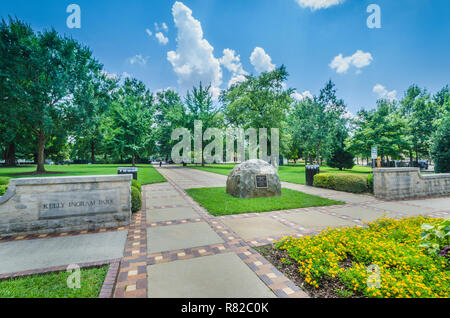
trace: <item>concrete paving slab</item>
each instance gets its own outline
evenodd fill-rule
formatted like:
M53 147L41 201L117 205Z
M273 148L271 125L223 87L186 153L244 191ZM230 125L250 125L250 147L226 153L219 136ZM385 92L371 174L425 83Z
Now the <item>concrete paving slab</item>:
M351 221L342 219L334 216L318 212L299 212L285 215L284 218L296 223L303 227L313 230L320 230L325 229L329 227L333 228L342 227L347 227L356 226L357 224Z
M397 214L386 212L382 212L372 209L359 206L350 207L338 208L329 211L335 212L339 214L351 217L351 218L360 220L364 222L370 222L383 217L384 216L391 218L395 218Z
M168 263L159 264L148 266L147 270L148 274L148 294L149 298L274 298L275 296L271 291L245 263L234 253L227 253L186 260L181 260Z
M420 200L414 200L404 201L402 202L407 203L413 205L424 207L431 208L441 211L450 211L450 196L445 198L426 199Z
M384 203L370 204L370 206L375 207L379 209L381 209L387 212L392 212L401 213L409 216L413 216L422 215L433 212L433 209L428 208L424 207L412 206L406 204L395 202L382 202Z
M146 218L147 222L159 222L164 221L179 220L195 218L199 218L200 216L193 208L189 207L179 207L175 208L171 208L157 209L147 210Z
M166 206L181 205L188 206L188 202L180 196L176 197L149 197L146 203L149 206Z
M146 188L151 190L152 189L169 190L173 189L173 187L170 183L166 182L165 183L161 183L155 184L145 185Z
M91 262L114 259L123 257L124 249L127 236L127 231L120 231L116 232L112 232L82 235L44 239L28 240L13 242L0 243L0 274L24 271L80 263Z
M216 244L224 242L211 228L206 222L199 222L197 223L183 224L150 228L147 228L147 249L149 254L153 254L159 252L176 250Z
M261 216L263 217L256 216L258 217L241 218L233 219L232 218L223 220L223 223L227 226L238 235L242 238L246 240L256 238L260 238L285 235L295 233L295 229L289 227L281 223L270 217Z
M329 197L334 200L343 201L347 203L361 203L371 201L373 201L373 198L369 196L362 195L346 194L334 194Z

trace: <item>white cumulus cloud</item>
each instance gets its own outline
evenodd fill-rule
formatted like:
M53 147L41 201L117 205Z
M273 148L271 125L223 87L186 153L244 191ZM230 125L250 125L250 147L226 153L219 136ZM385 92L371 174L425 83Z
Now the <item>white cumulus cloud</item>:
M296 1L300 6L309 8L312 10L316 10L326 8L343 3L346 0L296 0Z
M155 36L158 40L159 43L163 45L167 45L169 41L169 39L168 38L164 36L162 32L159 32L155 34Z
M391 100L391 101L396 99L397 97L397 92L396 90L388 91L383 85L379 84L378 84L374 86L373 91L376 95L377 93L378 98L383 99Z
M313 99L313 96L310 91L305 91L301 93L299 93L296 91L295 90L291 96L291 97L298 101L303 101L305 99L310 98L308 99Z
M272 64L271 57L265 52L263 48L259 47L256 47L252 53L250 59L251 63L254 67L256 71L260 73L263 72L270 72L274 70L276 65Z
M152 32L151 30L147 28L146 31L146 33L149 34L147 35L151 37L153 33Z
M128 72L123 72L122 75L123 78L131 78L132 77L131 74L127 73Z
M164 21L161 26L164 31L167 32L168 32L168 27L166 23Z
M249 75L243 68L239 55L236 55L235 51L227 48L223 52L223 56L220 60L220 62L228 71L232 73L231 78L227 86L230 87L235 84L241 82L246 81L245 75Z
M358 74L361 70L361 69L371 64L373 60L371 53L366 53L358 49L352 56L345 57L341 54L335 57L330 64L331 68L336 70L337 73L346 73L351 66L357 67Z
M138 65L144 66L146 65L149 58L150 57L144 57L140 54L137 54L137 55L128 59L128 62L133 65L136 64L140 64Z
M213 54L214 49L207 40L203 38L203 32L201 23L192 16L192 11L185 5L182 2L176 1L172 8L172 12L177 30L177 47L176 51L168 51L167 58L178 77L179 84L186 90L198 85L200 81L205 85L211 84L213 94L216 99L219 95L222 82L222 71L220 62Z

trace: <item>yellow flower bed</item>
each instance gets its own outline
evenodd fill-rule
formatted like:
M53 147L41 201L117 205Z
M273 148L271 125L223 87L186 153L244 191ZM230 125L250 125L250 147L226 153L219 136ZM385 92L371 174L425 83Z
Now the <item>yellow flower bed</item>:
M423 223L436 224L444 220L422 217L413 217L400 220L395 220L384 218L368 224L364 227L329 229L315 236L298 238L288 237L274 244L276 248L286 251L292 260L297 262L299 271L305 282L316 288L320 288L320 282L323 277L338 279L345 284L349 291L369 297L396 297L400 298L421 297L450 297L450 268L448 258L429 255L419 247L420 243L421 226ZM342 266L347 260L351 261L352 266Z

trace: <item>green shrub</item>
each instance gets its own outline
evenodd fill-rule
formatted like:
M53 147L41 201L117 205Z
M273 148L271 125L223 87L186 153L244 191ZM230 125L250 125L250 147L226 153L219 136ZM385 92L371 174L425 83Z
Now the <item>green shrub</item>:
M132 208L132 212L136 212L141 210L142 206L142 195L138 188L132 186L131 189L131 198Z
M142 187L141 183L136 180L133 179L131 183L131 186L137 188L139 191L140 192L142 193Z
M356 193L363 193L368 191L367 181L367 177L362 175L342 174L336 174L331 177L335 180L335 190Z
M326 188L330 189L334 189L335 188L334 179L332 178L332 174L328 173L321 173L323 174L318 174L314 176L314 181L313 185L316 187Z
M340 191L356 193L363 193L368 191L368 184L367 177L362 175L344 174L319 174L314 177L314 186L319 187Z
M0 185L8 185L9 183L9 179L11 178L5 177L0 177Z
M6 185L0 185L0 196L4 195L6 192L8 188L8 186Z
M374 192L373 185L373 174L369 174L367 177L367 184L369 192L372 193Z

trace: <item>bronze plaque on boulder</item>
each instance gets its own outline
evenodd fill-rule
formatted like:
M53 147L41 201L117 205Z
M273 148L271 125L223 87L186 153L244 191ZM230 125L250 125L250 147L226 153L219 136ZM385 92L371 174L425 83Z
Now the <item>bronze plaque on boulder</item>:
M256 188L268 188L268 186L267 175L257 175L255 176L256 182Z

